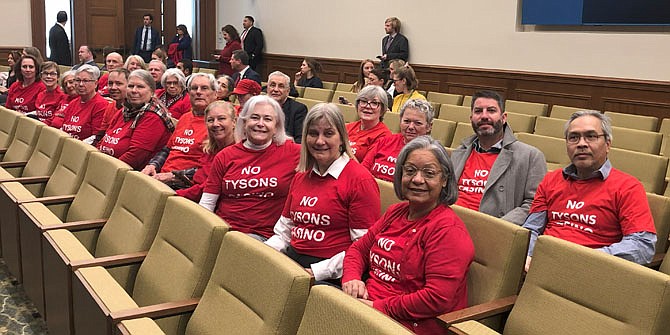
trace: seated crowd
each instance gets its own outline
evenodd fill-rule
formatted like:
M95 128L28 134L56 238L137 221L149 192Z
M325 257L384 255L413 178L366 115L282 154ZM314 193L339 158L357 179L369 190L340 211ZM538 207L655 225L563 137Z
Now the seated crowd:
M450 153L430 136L435 115L430 103L417 91L418 81L412 67L401 60L391 60L386 71L369 58L361 63L359 78L353 86L358 121L346 124L337 104L320 103L310 109L290 97L295 86L324 87L318 76L322 66L314 59L305 58L294 80L280 71L269 73L265 95L261 95L260 76L249 67L249 56L239 48L239 35L232 26L225 26L224 39L238 49L225 49L216 58L227 62L220 77L192 71L192 63L186 59L166 70L166 56L158 52L148 65L136 54L125 59L115 51L106 56L104 75L92 60L91 50L83 45L79 51L81 65L63 74L54 62L43 62L41 55L10 53L15 81L8 89L6 107L20 111L87 143L177 190L177 194L192 200L223 218L233 229L246 233L298 262L320 284L340 286L343 291L393 318L420 335L444 332L435 317L467 306L467 273L475 254L468 231L450 206L458 205L485 213L527 228L532 232L527 267L531 264L534 242L541 233L554 236L642 264L651 262L657 236L641 182L615 168L607 156L613 137L609 118L598 111L578 111L566 122L564 134L571 165L548 173L543 153L517 139L508 123L504 100L496 91L477 91L472 98L470 120L474 133ZM392 183L399 202L382 214L377 179ZM399 117L400 133L392 134L383 121L385 117Z

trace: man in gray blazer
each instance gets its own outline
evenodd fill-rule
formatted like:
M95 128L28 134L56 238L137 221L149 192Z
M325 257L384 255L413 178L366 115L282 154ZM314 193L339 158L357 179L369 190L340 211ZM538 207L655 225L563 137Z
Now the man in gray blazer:
M470 119L475 134L465 139L459 147L453 151L451 156L459 189L459 196L456 204L494 216L519 225L523 224L527 216L538 185L546 173L547 169L544 155L536 148L517 140L507 122L507 114L504 110L504 100L498 93L491 91L479 91L473 95Z

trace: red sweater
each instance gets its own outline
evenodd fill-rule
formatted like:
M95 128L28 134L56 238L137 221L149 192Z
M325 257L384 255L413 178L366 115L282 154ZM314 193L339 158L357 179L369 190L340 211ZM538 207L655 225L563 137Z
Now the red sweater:
M342 283L361 278L364 272L369 271L370 278L366 281L369 297L375 308L397 320L417 334L442 334L447 332L436 322L435 317L467 306L467 273L474 256L474 246L464 224L448 206L440 205L426 216L415 221L407 221L409 202L403 202L391 206L378 222L360 239L352 244L345 256ZM402 247L399 252L394 252L394 248ZM390 283L395 276L396 282ZM383 256L390 255L390 259Z
M397 157L405 144L403 135L399 133L380 138L369 150L362 163L363 166L370 171L375 178L388 181L393 182Z
M26 87L23 87L23 83L19 81L14 82L10 87L8 91L5 107L25 114L26 113L34 111L36 108L36 99L39 92L46 90L46 87L42 81L39 80Z
M56 86L56 88L52 91L47 91L46 89L38 94L35 101L36 111L38 117L40 121L44 122L46 125L50 125L56 111L58 111L67 98L67 94L63 93L60 87Z
M112 120L104 136L98 145L99 150L105 153L115 157L126 163L136 170L140 170L145 167L149 160L164 146L171 134L167 129L161 119L156 113L150 112L144 113L137 123L135 129L130 129L134 119L124 122L123 113L118 112Z
M370 129L365 130L361 130L361 120L346 124L346 129L349 137L349 141L356 159L361 163L364 159L370 147L379 139L392 134L391 132L383 122L379 122L377 125Z
M220 55L219 63L220 63L219 75L224 74L232 77L234 72L229 62L231 58L233 51L242 49L241 43L240 41L232 40L226 44L224 48L221 50ZM233 88L228 88L231 90Z
M347 249L352 243L349 229L367 229L380 217L379 189L373 177L358 163L350 159L337 179L329 174L322 177L310 170L296 175L291 184L291 190L285 204L282 216L291 219L295 225L292 230L291 245L298 253L321 258L329 258Z
M72 100L64 111L64 115L61 120L57 120L57 116L53 118L52 127L61 124L60 128L75 138L83 140L93 135L97 134L102 130L101 128L104 111L107 107L109 103L106 99L96 93L89 101L82 103L80 97Z
M252 150L245 147L242 142L232 145L219 152L214 160L210 174L203 192L219 195L216 213L226 221L233 229L246 233L254 233L270 238L273 234L273 228L280 216L299 160L300 146L287 139L284 145L277 145L273 143L264 150Z

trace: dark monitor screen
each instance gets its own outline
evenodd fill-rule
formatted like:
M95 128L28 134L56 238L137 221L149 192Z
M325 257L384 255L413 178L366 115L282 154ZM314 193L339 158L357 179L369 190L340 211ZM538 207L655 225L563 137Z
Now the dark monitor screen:
M522 7L522 24L543 25L670 25L670 0L523 0Z

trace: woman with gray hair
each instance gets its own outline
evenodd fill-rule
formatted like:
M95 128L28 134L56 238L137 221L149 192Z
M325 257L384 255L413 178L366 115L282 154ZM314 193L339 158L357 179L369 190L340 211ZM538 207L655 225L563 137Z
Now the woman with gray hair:
M181 116L191 110L190 100L186 90L186 79L184 75L179 69L172 68L165 71L165 72L161 78L161 84L164 89L157 93L157 99L169 110L171 117L172 117L178 120Z
M400 133L386 136L378 140L370 149L363 160L362 165L371 172L374 177L380 179L392 182L395 170L395 162L399 153L404 146L416 137L430 134L434 115L432 107L428 101L411 99L400 109Z
M275 249L284 253L304 267L318 281L325 281L339 286L342 273L342 263L346 249L356 240L365 234L370 225L379 218L380 213L379 190L374 178L354 160L341 113L335 104L321 103L316 105L307 113L304 123L299 166L298 171L291 184L290 191L281 216L274 227L274 235L266 243Z
M222 150L215 158L199 204L219 215L234 229L242 232L262 241L273 235L273 228L280 216L289 190L289 185L295 174L300 155L300 146L288 139L284 129L284 114L278 103L270 97L263 95L252 97L245 105L237 120L235 131L235 137L239 142Z
M467 273L474 256L474 247L465 225L449 206L455 203L458 193L452 163L444 147L437 141L427 136L419 136L404 147L398 156L394 178L394 187L397 198L405 201L391 206L383 216L370 229L367 234L357 241L347 250L344 261L343 291L395 319L417 334L441 334L445 331L435 318L441 314L464 308L467 304ZM366 275L370 275L366 282L361 279Z
M388 128L382 121L387 110L388 102L386 93L381 87L375 86L366 86L358 93L355 104L359 118L359 120L354 122L348 123L346 127L352 149L357 161L362 162L370 147L379 139L385 136L391 135L391 131Z
M105 153L118 158L132 167L136 170L142 169L147 163L165 144L174 130L174 126L165 107L154 97L155 83L149 72L145 70L135 70L128 75L127 96L121 113L116 113L109 125L104 136L98 145L99 150Z
M97 84L100 74L100 70L95 66L85 64L78 68L75 73L75 77L74 81L78 97L70 102L62 114L55 115L50 126L59 128L74 137L87 143L92 144L97 134L104 129L101 128L104 112L110 102L97 93Z

